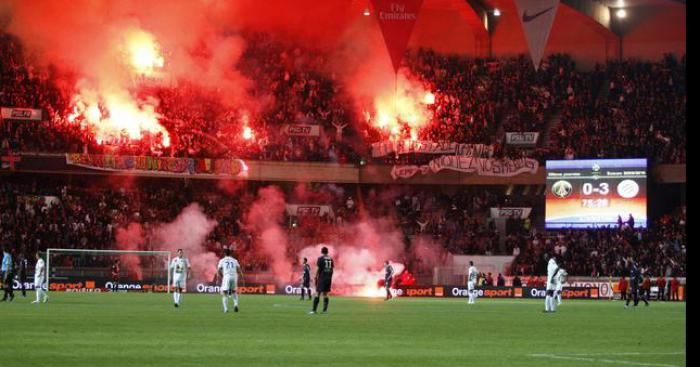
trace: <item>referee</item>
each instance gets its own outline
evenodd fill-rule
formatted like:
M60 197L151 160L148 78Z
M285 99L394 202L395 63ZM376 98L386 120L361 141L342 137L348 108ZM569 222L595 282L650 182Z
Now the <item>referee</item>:
M394 270L389 261L387 260L384 265L385 269L385 280L384 278L386 292L386 296L385 301L387 301L393 298L391 294L391 286L393 281L394 271Z

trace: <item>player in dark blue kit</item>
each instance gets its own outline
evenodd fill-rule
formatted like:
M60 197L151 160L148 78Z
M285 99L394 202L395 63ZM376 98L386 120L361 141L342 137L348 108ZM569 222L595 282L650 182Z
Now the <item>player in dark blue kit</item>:
M315 314L317 310L321 295L324 298L323 313L327 312L329 301L328 295L331 291L332 278L334 265L333 259L328 254L328 249L324 246L321 251L322 255L317 261L317 271L315 279L317 293L313 301L313 308L310 314Z
M384 281L385 281L386 296L385 301L387 301L393 298L390 291L393 279L394 271L393 267L390 265L389 261L385 261L385 277Z
M639 302L639 288L642 281L642 277L641 272L636 264L637 263L630 259L631 265L629 277L630 281L630 297L628 297L624 308L628 308L630 300L634 299L634 306L636 307ZM648 302L645 298L642 298L642 301L644 301L646 306L650 306Z
M308 262L307 258L303 258L302 276L301 279L302 283L301 288L301 296L300 300L304 300L305 294L308 294L308 299L310 300L312 299L311 295L310 284L310 276L311 268Z

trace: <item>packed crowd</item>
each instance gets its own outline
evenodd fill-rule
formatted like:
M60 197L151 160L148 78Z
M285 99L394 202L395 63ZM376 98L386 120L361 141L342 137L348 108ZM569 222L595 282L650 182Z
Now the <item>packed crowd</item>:
M526 274L541 273L550 255L555 254L559 260L559 265L572 274L591 276L619 276L626 275L630 265L628 261L635 261L650 276L684 276L686 272L686 251L687 247L685 206L672 215L665 215L650 225L648 229L635 227L633 221L621 221L617 227L607 229L562 231L552 236L534 230L528 233L509 236L507 241L508 247L516 257L512 265L511 271L516 274Z
M62 80L62 84L71 84L66 76L51 77L45 72L35 76L20 42L9 34L2 34L0 40L2 84L0 88L0 105L4 107L19 107L45 109L45 118L39 123L0 121L0 129L3 133L0 142L2 151L77 152L212 158L225 157L287 161L322 161L339 162L358 161L358 155L347 143L351 128L346 128L353 117L350 102L334 80L324 72L328 68L321 53L272 39L269 35L257 33L245 33L248 46L237 67L241 74L254 82L246 92L256 102L246 106L227 100L219 92L205 89L192 83L180 82L177 87L144 84L139 92L140 96L154 97L158 102L155 112L161 116L159 121L169 132L171 143L166 145L162 136L145 133L140 140L117 137L108 141L98 141L82 116L74 118L71 97L61 92L52 80ZM288 124L312 125L320 127L317 135L297 136L282 132L282 127Z
M218 253L225 247L234 247L239 258L248 270L265 270L270 263L245 221L246 214L256 200L256 187L230 189L205 182L185 183L167 180L112 183L109 179L70 183L60 180L23 180L5 180L0 187L0 242L12 245L16 252L29 253L49 247L63 248L100 249L120 248L120 238L130 238L127 230L132 223L139 224L145 241L143 250L155 250L162 245L157 237L151 235L160 224L172 222L190 203L198 203L206 216L218 222L204 243L207 249ZM444 251L456 254L495 254L502 250L497 245L498 234L489 219L488 208L501 205L526 205L493 191L479 190L450 194L437 192L433 189L407 189L399 187L372 187L358 193L334 184L317 184L307 188L301 185L286 190L285 199L289 204L327 205L331 211L299 215L285 212L278 223L287 233L289 245L287 256L293 260L301 249L311 245L345 240L344 236L353 235L352 225L362 220L383 221L388 224L383 230L396 232L403 238L408 249L415 238L422 237L442 246ZM102 266L105 258L87 255L74 260ZM363 205L364 201L386 205Z
M0 151L78 152L205 157L231 156L261 160L356 162L368 154L368 145L387 138L368 123L332 70L324 53L260 33L243 33L247 47L236 68L253 82L247 92L258 104L249 108L223 100L221 95L194 85L181 84L177 88L144 86L142 92L158 98L157 112L162 115L161 122L171 135L171 145L162 144L163 136L148 136L140 141L97 142L87 125L68 118L72 110L69 90L75 78L52 68L34 68L19 40L3 32L0 36L0 106L38 108L44 111L44 121L30 123L7 120L0 122ZM575 63L566 55L550 55L536 72L526 57L487 59L438 54L428 49L407 53L406 64L410 74L433 92L434 102L429 104L430 122L418 134L418 138L433 141L492 144L495 148L495 156L549 158L646 156L661 162L685 162L685 56L679 62L670 56L658 63L631 61L613 62L589 72L577 71ZM562 116L549 142L544 142L536 149L517 149L503 145L502 132L536 131L544 135L545 122L558 112ZM299 124L318 127L318 134L299 136L282 132L284 124ZM606 78L610 87L599 96L600 82ZM420 160L426 157L402 157L402 159ZM396 157L388 157L385 162L396 163Z
M551 155L561 157L562 152L566 159L581 158L626 157L648 157L651 162L672 163L684 163L686 159L686 81L686 59L684 55L680 61L669 55L663 60L655 63L634 61L610 62L606 69L609 81L606 93L608 97L595 100L590 94L568 102L562 110L561 122L551 140Z
M359 191L333 184L315 184L285 189L284 197L289 204L328 205L331 211L301 215L284 213L279 224L288 238L287 257L292 260L305 247L321 243L336 243L356 234L353 225L368 219L388 225L378 230L397 231L405 243L407 257L402 259L413 273L422 273L422 258L412 255L411 246L427 241L439 245L445 254L515 255L509 275L541 274L550 253L557 254L561 265L571 274L590 276L624 275L630 257L650 274L682 276L686 273L686 220L685 207L672 215L663 216L647 229L630 227L625 221L617 228L590 230L562 231L553 235L537 230L529 220L510 219L505 234L499 234L489 214L489 208L503 206L534 206L528 196L510 196L484 188L448 193L427 189L397 186L364 188ZM271 261L261 249L259 240L245 223L246 214L256 200L257 187L228 187L206 182L187 183L166 180L113 183L109 179L69 183L62 179L22 180L7 180L0 185L0 243L10 245L16 253L27 253L48 248L112 249L119 248L120 235L130 239L127 231L131 223L138 223L142 229L145 250L160 250L162 240L152 235L161 224L172 222L190 203L198 203L206 217L218 222L204 243L205 249L218 253L224 248L234 248L237 256L247 271L266 271ZM97 256L71 257L71 265L108 266L108 258ZM505 235L505 247L499 246L499 235Z

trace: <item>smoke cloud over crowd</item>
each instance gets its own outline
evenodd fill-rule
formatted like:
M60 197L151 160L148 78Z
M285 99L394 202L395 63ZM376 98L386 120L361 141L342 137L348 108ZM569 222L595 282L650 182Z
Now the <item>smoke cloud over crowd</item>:
M170 251L174 257L177 250L181 249L185 252L185 256L190 260L192 268L192 277L199 280L210 281L214 278L219 255L206 249L204 245L206 238L216 225L216 221L209 219L197 203L193 203L183 209L173 222L158 224L148 232L138 223L130 223L124 228L118 228L116 232L116 247L120 250L129 250ZM120 257L123 265L127 268L129 272L136 275L137 279L142 279L143 269L140 256L135 255L124 255Z
M320 50L330 62L326 74L342 84L355 101L357 116L362 116L388 138L398 136L402 121L410 126L412 139L429 117L423 99L428 91L405 69L395 75L377 23L372 17L360 16L370 2L364 0L292 1L279 0L263 1L174 0L163 6L161 2L76 0L47 2L11 0L0 12L7 19L6 30L20 38L38 65L56 67L59 73L53 77L71 101L72 111L61 118L92 129L98 144L117 140L126 134L129 139L138 140L148 136L155 146L168 147L175 138L157 111L161 101L144 86L174 86L184 83L213 91L224 107L238 111L241 130L246 132L248 111L264 109L271 96L250 95L250 87L255 81L239 72L237 65L248 45L241 31L260 31Z
M259 190L257 199L252 205L244 218L244 223L251 234L256 238L259 245L259 249L271 260L271 268L277 279L288 279L292 271L292 267L287 255L288 242L285 230L283 227L285 204L284 194L276 186L269 186Z
M148 139L165 148L178 138L159 111L162 102L152 88L196 85L216 95L223 106L243 117L237 121L248 140L254 135L248 124L249 112L264 108L269 96L251 96L250 88L257 80L240 72L237 66L249 46L244 31L263 31L279 38L311 46L327 58L329 70L322 71L352 97L356 114L381 132L384 138L397 138L404 124L408 125L413 139L417 139L417 131L429 120L426 97L430 89L405 69L395 74L375 18L361 15L371 2L363 0L275 0L261 1L175 0L166 2L126 0L119 1L66 0L52 1L9 0L0 10L0 27L22 40L29 56L39 68L56 70L52 78L71 103L69 115L56 117L93 130L97 144L127 136L132 140ZM270 260L269 267L277 279L295 279L296 258L307 257L313 263L325 244L337 258L336 285L357 294L370 294L381 276L384 260L394 261L397 273L403 269L402 260L412 251L429 259L436 250L426 238L414 250L408 247L395 219L369 214L360 205L359 220L350 225L340 226L338 232L326 242L299 250L291 248L284 221L287 203L322 203L351 194L341 187L329 183L322 192L310 192L302 184L287 196L277 187L271 186L260 189L255 200L242 217L243 229L254 238L256 248ZM116 230L116 246L123 250L151 249L173 251L182 247L191 261L195 277L205 281L213 279L218 254L208 251L204 244L217 223L206 216L198 204L194 203L184 209L174 221L145 229L136 221ZM123 264L141 277L141 260L136 256L123 256ZM225 182L219 188L233 197L245 184ZM378 200L371 206L391 208L390 201Z

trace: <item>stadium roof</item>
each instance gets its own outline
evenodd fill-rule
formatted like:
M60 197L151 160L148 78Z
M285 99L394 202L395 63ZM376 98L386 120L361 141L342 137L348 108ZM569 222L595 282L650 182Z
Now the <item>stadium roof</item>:
M672 0L582 0L562 0L555 20L546 52L563 52L571 54L577 59L589 64L621 56L628 57L655 59L666 53L685 54L685 37L686 1ZM480 56L517 54L528 52L514 0L425 0L422 11L410 46L434 48L439 51L473 54ZM628 12L624 19L616 18L615 13L622 5ZM499 9L501 16L494 16L493 9Z

